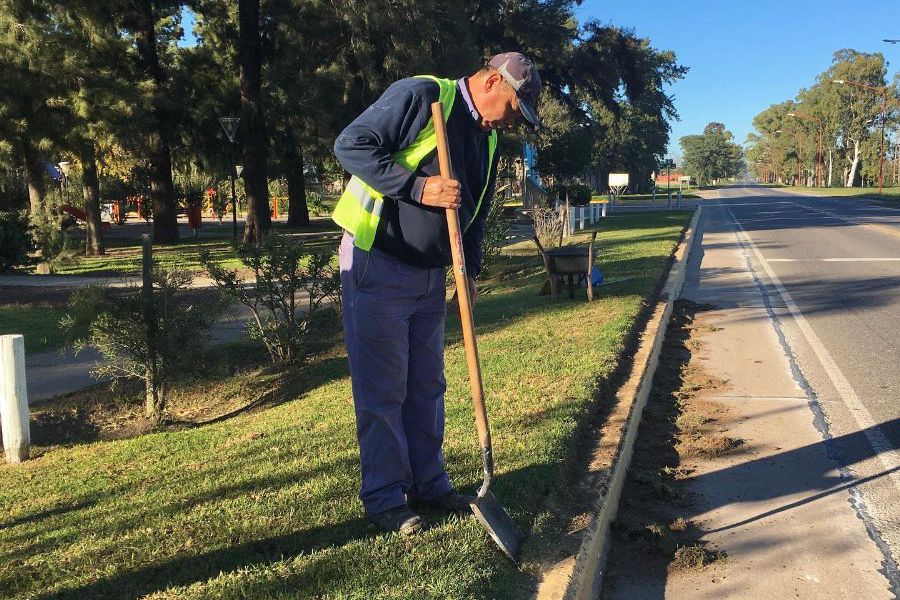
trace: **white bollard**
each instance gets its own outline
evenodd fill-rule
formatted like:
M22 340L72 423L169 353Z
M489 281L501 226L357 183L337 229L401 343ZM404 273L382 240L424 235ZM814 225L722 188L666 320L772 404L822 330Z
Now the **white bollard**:
M29 413L26 386L24 339L21 334L0 335L0 424L2 428L3 444L6 458L9 463L18 463L28 459L30 443Z
M568 236L574 233L576 229L576 215L574 211L569 208L569 221Z
M579 207L580 227L580 229L584 230L586 226L586 207Z
M607 208L608 204L603 202L601 212L601 217L604 218L607 216Z

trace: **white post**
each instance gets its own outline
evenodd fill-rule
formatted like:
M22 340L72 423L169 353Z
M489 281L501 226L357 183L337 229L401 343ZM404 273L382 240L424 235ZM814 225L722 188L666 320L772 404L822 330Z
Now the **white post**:
M29 413L26 386L24 340L22 334L0 335L0 424L2 428L3 444L7 462L18 463L28 459L30 439Z
M656 196L656 187L655 183L654 183L652 191L652 198L651 203L654 204L655 204Z
M576 229L576 215L574 211L573 212L570 207L569 212L569 219L568 224L569 222L568 234L570 235L574 233Z
M586 207L581 206L583 207L579 207L580 225L580 229L584 230L586 225Z
M604 218L607 216L607 208L608 204L607 203L603 203L602 206L602 210L601 217Z

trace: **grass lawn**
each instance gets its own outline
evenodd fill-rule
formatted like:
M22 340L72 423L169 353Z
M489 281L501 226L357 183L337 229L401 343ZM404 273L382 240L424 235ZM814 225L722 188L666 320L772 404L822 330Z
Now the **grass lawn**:
M65 340L59 328L59 320L67 311L63 309L39 306L12 304L1 304L0 309L0 335L7 334L24 334L25 348L26 353L40 352L57 349L65 345Z
M336 326L329 344L304 367L283 371L251 366L237 372L224 371L178 387L172 404L181 408L223 397L250 403L264 396L266 406L210 424L115 441L93 441L35 448L38 457L21 466L0 465L0 590L9 598L442 598L523 598L533 588L543 549L536 542L527 543L521 571L502 556L476 520L427 514L434 526L415 540L377 532L366 524L357 495L359 478L353 407L346 359ZM545 276L532 244L523 243L507 248L491 278L484 281L475 314L498 472L494 492L534 541L558 527L545 503L548 493L566 482L579 429L598 400L598 385L614 371L624 341L663 270L689 214L684 211L615 215L602 222L598 262L609 280L632 276L631 280L599 288L593 303L565 298L554 303L538 293ZM446 364L447 383L445 451L449 473L457 486L471 493L482 480L458 319L448 318ZM574 240L587 241L589 233L579 232Z
M59 274L82 275L139 275L141 271L142 249L140 239L111 239L108 245L106 255L98 257L81 257L77 263L60 269ZM231 253L231 237L229 232L226 238L184 238L175 244L154 246L154 256L157 264L170 268L176 267L192 271L201 271L202 267L199 261L199 254L202 249L208 249L214 258L224 259L222 265L232 269L243 267L238 259L227 258ZM310 251L329 249L336 244L331 238L338 234L338 229L331 219L315 219L310 227L298 228L289 228L281 223L276 223L275 230L286 235L327 234L324 239L320 236L314 236L306 242Z
M900 202L900 187L884 187L880 195L877 187L859 187L849 188L839 187L823 188L800 186L770 185L766 187L775 187L798 191L809 192L822 196L849 197L862 196L892 201Z
M652 194L624 194L617 197L616 202L617 205L630 205L628 204L642 205L651 204L653 200ZM662 191L658 191L654 201L662 207L667 204L667 197L664 188ZM593 203L602 202L608 202L608 196L604 195L596 195L591 198ZM686 199L696 199L701 197L698 195L684 191L681 198ZM672 197L673 205L677 198L677 188L672 190Z

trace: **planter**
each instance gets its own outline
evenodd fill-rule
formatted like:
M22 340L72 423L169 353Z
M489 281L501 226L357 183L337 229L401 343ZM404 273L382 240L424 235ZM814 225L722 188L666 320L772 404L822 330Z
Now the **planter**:
M188 218L188 223L191 228L196 230L202 226L202 210L201 206L197 205L188 206L186 210Z

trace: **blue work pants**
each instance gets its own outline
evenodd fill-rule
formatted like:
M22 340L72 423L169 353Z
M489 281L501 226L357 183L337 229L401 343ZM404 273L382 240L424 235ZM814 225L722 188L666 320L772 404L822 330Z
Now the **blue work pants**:
M445 268L430 269L414 267L376 249L367 252L353 246L353 238L345 233L340 246L340 264L345 342L349 358L362 472L361 499L367 514L376 514L408 502L431 500L452 490L444 465L442 446L444 430L444 393L446 389L443 360L445 312Z

